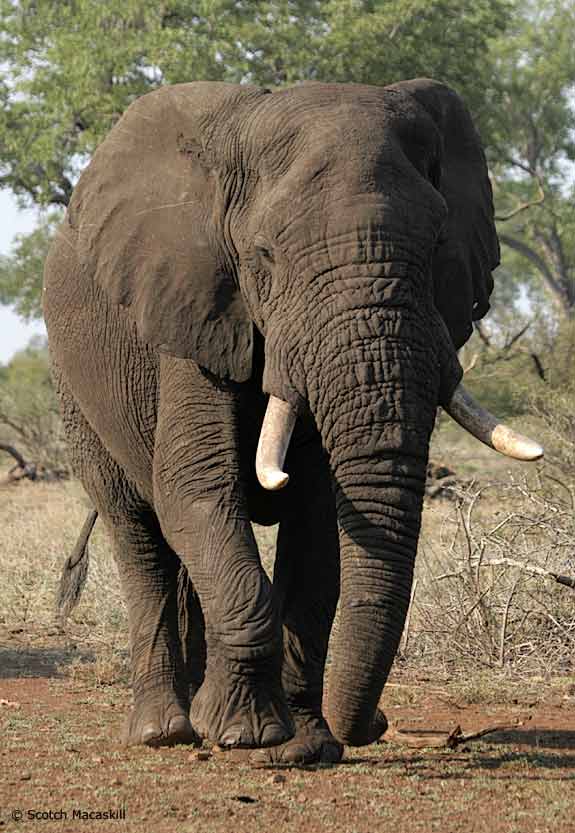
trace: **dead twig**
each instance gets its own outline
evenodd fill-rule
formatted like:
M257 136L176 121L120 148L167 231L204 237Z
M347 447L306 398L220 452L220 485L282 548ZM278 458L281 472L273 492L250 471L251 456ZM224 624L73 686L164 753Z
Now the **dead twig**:
M415 748L447 748L454 749L458 746L495 732L506 731L511 731L522 726L530 720L532 716L528 715L510 723L499 723L490 725L478 730L464 733L458 724L450 732L433 730L428 731L412 730L403 730L389 727L381 740Z
M520 164L514 160L513 164L517 167L519 167L535 179L538 189L538 194L535 199L519 203L519 204L506 215L496 215L495 220L502 222L508 221L529 208L542 204L545 200L545 193L541 178L538 173L531 168Z
M545 578L549 578L565 586L575 589L575 578L558 574L554 572L532 564L525 564L514 559L507 558L489 560L478 566L486 567L495 566L510 566L524 571L534 575L538 575Z
M406 618L404 629L402 636L402 645L401 649L404 654L407 652L412 611L419 578L416 578L413 583L410 602Z
M505 644L511 604L520 580L518 576L512 585L512 586L507 597L504 609L502 620L500 633L499 656L498 658L500 667L504 667L505 655Z
M504 566L516 568L531 574L551 579L562 585L575 589L575 577L565 576L532 564L528 564L506 557L507 558L492 559L486 562L475 564L476 568L482 568ZM434 577L435 582L449 578L455 578L467 575L469 571L466 568L458 571L440 574Z

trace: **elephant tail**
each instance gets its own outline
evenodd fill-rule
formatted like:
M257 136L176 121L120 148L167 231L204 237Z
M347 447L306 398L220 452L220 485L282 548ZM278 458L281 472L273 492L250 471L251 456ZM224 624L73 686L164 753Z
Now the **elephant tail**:
M84 588L88 572L89 562L89 554L88 541L98 515L97 510L92 510L86 518L79 536L72 552L65 562L60 579L56 602L56 614L60 621L64 622L78 603Z

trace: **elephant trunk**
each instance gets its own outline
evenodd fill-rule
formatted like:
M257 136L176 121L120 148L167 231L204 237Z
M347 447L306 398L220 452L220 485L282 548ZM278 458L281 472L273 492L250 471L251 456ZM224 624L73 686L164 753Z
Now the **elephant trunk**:
M326 713L333 733L341 742L351 745L364 745L376 740L385 729L385 721L378 711L377 706L399 644L409 604L420 522L426 467L424 459L393 453L387 459L356 461L338 469L336 495L340 539L341 575L340 618L334 646Z
M387 308L382 305L349 315L345 312L334 321L324 325L321 345L308 353L307 380L308 401L330 460L334 486L340 543L340 594L339 617L333 648L326 711L331 730L342 743L360 746L374 741L385 729L385 720L376 708L398 647L408 609L420 526L430 437L439 400L452 394L462 374L453 348L438 343L441 331L434 312L424 315L416 308ZM398 289L407 294L409 285Z
M258 452L258 477L265 488L281 488L287 479L282 467L300 397L312 413L329 457L334 482L341 553L340 615L329 682L327 714L332 731L344 744L361 745L374 741L385 728L385 721L376 708L398 647L408 609L420 524L430 437L438 404L450 404L463 374L445 327L434 308L424 276L398 265L366 267L366 275L332 273L313 286L319 293L330 291L324 303L309 303L309 310L297 307L292 318L310 321L297 354L282 325L271 329L266 344L265 389L272 394ZM468 397L456 395L452 412L468 428L479 424L482 437L494 444L495 423L478 418L461 417ZM296 375L291 361L296 354L299 358ZM341 307L331 308L332 298L338 299Z

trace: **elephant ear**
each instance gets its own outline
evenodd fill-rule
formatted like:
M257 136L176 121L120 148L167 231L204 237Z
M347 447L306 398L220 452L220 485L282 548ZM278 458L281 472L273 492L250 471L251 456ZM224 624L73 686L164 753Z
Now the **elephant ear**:
M225 111L229 120L242 100L261 94L258 90L222 84L187 84L164 88L135 101L99 147L91 163L78 182L69 210L70 224L77 228L80 261L115 303L127 307L142 340L162 352L181 358L190 358L220 377L242 382L251 376L253 326L235 281L223 229L227 195L221 183L234 178L229 160L214 160L211 151L216 113Z
M433 259L433 271L435 303L446 324L457 350L465 343L472 333L472 322L483 317L490 308L489 298L493 288L492 272L499 263L499 244L495 228L492 192L482 145L468 110L459 96L447 86L429 79L417 79L396 84L392 87L407 92L427 111L436 124L442 139L442 156L438 182L433 183L439 189L447 204L448 217Z

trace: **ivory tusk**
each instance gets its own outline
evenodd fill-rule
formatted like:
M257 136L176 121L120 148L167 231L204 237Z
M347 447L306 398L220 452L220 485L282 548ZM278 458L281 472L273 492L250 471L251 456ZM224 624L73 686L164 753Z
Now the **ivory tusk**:
M488 411L480 406L464 387L461 383L456 389L449 404L444 409L451 417L480 441L501 453L516 460L529 461L537 460L543 456L544 450L539 444L515 431L502 423Z
M256 457L256 471L259 482L265 489L274 491L285 487L289 480L289 475L282 470L297 416L293 408L286 402L274 396L270 396L261 430Z

